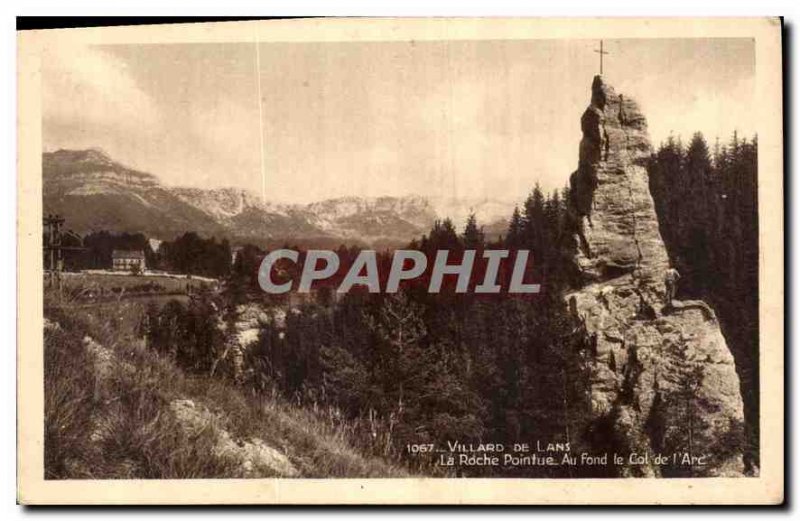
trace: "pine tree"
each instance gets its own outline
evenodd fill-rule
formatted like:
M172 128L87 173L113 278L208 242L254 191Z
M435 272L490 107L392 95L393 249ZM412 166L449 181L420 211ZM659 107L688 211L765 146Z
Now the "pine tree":
M525 202L524 207L523 225L524 246L534 251L535 254L539 254L544 250L545 204L545 197L538 183Z
M483 228L478 228L477 221L474 211L468 216L467 220L462 238L465 249L479 249L484 247L484 235Z
M513 214L509 223L508 230L505 241L506 241L506 246L510 249L517 249L523 246L524 223L519 208L515 207Z

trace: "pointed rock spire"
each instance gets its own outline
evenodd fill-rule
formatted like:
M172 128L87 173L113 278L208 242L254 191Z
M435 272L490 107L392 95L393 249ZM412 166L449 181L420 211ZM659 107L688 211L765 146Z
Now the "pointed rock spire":
M618 452L628 462L617 471L623 476L701 475L706 476L741 475L743 469L741 448L734 441L743 424L743 405L734 361L711 308L702 301L666 302L665 280L670 266L649 187L646 165L651 150L645 119L635 101L616 92L597 75L591 87L591 101L582 116L578 168L571 176L568 207L576 244L574 259L581 273L580 287L566 296L572 312L585 323L587 334L593 341L590 382L595 433L601 440L595 450ZM703 461L666 467L652 463L653 454L679 451ZM651 454L649 462L633 463L626 459L629 454Z

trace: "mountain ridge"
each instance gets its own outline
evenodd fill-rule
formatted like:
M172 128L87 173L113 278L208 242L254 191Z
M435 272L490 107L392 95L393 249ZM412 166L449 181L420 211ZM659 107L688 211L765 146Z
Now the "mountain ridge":
M164 185L156 175L130 168L116 161L98 147L84 150L60 150L42 153L44 213L58 213L65 217L69 228L83 233L103 229L114 231L141 232L160 240L170 239L186 231L195 231L205 235L224 236L235 242L254 242L262 244L285 242L331 246L342 243L378 246L400 246L427 232L435 220L442 218L430 199L419 195L366 197L344 196L303 204L294 204L265 201L251 191L234 187L204 188ZM449 212L456 208L463 211L454 222L459 228L468 210L482 211L487 226L497 229L503 217L511 212L512 205L488 199L462 200L449 200Z

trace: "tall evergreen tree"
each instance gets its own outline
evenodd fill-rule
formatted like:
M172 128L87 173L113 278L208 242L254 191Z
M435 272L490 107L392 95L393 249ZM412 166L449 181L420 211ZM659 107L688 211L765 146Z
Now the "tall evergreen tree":
M471 212L467 219L467 220L462 238L465 248L470 249L478 249L484 247L484 234L483 229L478 227L476 217L474 212Z
M507 248L514 249L522 247L523 243L524 225L521 213L518 207L515 207L509 223L507 234L505 239Z

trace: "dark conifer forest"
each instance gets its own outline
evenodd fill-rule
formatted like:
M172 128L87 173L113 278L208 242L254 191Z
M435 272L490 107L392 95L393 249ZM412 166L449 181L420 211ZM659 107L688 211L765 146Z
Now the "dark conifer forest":
M702 134L696 133L687 145L676 139L668 139L653 156L648 167L651 191L659 218L660 230L672 263L682 276L678 289L678 299L704 299L715 309L721 324L723 333L734 356L744 399L747 447L745 456L753 463L758 463L759 373L759 240L758 229L757 168L758 146L756 136L749 141L734 134L728 143L716 143L710 149Z
M564 198L557 192L547 197L537 186L511 220L506 238L489 245L473 215L468 220L461 234L450 220L437 221L428 234L408 245L431 255L442 248L452 252L488 248L530 249L533 253L533 277L542 283L543 293L529 296L457 294L447 287L440 294L430 294L422 286L410 285L398 294L374 294L353 290L334 304L317 301L288 311L284 319L264 328L257 343L246 352L241 383L255 394L277 392L303 406L333 407L358 429L364 445L375 454L394 459L425 472L442 472L433 465L433 454L415 454L409 444L460 442L465 443L508 443L541 440L571 444L575 451L582 447L590 403L586 337L579 324L565 310L560 291L566 285L565 212ZM209 364L198 364L196 360L212 360L221 349L212 334L190 335L185 343L175 341L174 335L192 329L203 309L193 305L186 309L152 310L146 322L151 346L162 350L184 345L192 356L172 355L190 371L208 372ZM249 247L234 266L227 294L229 307L252 297L259 251ZM521 475L569 475L566 467L515 469ZM494 470L484 466L474 471L490 475Z

